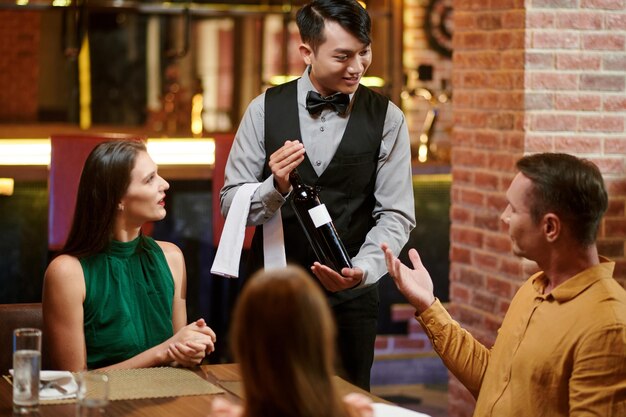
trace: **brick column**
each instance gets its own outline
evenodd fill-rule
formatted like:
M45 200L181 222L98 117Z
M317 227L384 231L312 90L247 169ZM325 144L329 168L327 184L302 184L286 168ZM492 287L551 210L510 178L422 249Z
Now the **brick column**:
M39 84L39 46L41 13L37 11L0 11L0 72L0 122L37 121Z
M509 238L498 217L506 204L504 194L515 173L514 163L523 154L535 152L567 152L591 159L600 166L609 189L610 206L599 235L599 252L617 261L616 276L623 284L626 277L625 239L626 235L626 45L626 3L616 0L537 0L524 2L513 0L456 0L455 5L455 36L453 66L454 108L454 125L452 159L451 249L450 292L452 316L488 347L492 345L504 314L514 293L536 266L512 256ZM449 392L450 417L471 416L474 402L470 394L451 376Z

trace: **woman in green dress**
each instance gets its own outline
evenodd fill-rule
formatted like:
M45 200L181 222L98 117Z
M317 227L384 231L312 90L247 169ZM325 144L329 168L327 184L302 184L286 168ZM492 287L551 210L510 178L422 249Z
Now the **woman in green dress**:
M183 254L175 244L155 240L142 234L141 228L146 222L157 221L165 218L165 192L170 186L157 172L157 167L148 154L144 143L139 141L113 141L99 144L88 156L80 180L74 217L68 239L63 249L47 268L44 279L43 298L44 333L52 364L55 368L73 371L102 368L135 368L172 365L191 367L199 364L206 355L214 350L215 334L202 318L187 325L185 293L186 289L186 275Z

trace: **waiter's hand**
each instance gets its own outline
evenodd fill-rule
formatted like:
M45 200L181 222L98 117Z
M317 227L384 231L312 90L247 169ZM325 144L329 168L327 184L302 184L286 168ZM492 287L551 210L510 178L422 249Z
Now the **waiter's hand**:
M268 164L273 175L276 189L282 194L288 193L290 189L289 173L299 165L304 159L305 150L303 144L296 140L292 141L287 140L282 147L277 150L270 156Z
M315 262L311 268L313 273L327 290L332 292L336 292L354 287L360 284L364 275L363 271L359 268L343 268L341 275L330 268L317 262Z

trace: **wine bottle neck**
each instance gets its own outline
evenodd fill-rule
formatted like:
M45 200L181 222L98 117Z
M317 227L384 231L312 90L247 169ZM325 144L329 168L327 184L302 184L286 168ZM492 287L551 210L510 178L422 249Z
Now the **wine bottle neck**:
M296 168L290 172L289 176L289 180L293 187L299 187L304 185L300 176Z

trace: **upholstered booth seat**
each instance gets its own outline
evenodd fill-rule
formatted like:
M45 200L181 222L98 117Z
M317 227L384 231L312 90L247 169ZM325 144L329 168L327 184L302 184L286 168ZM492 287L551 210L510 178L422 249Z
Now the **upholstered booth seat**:
M42 303L17 303L15 304L0 304L0 374L7 374L12 367L13 333L13 329L26 327L43 329L42 307ZM49 363L46 353L45 344L45 334L42 343L42 369L46 369Z

